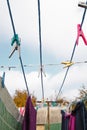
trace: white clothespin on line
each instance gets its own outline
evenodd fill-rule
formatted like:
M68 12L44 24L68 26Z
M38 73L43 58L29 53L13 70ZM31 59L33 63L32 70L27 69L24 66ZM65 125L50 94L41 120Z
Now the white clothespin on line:
M78 6L82 7L87 9L87 4L85 2L81 2L81 0L78 4Z
M42 67L41 66L38 73L38 77L39 77L41 72L43 72L44 76L46 77L44 66L43 64Z

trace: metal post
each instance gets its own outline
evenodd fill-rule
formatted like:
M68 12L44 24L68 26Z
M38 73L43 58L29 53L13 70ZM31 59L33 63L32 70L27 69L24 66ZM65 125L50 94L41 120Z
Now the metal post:
M49 108L50 110L49 106L50 107L49 103L51 102L47 101L48 109L48 117L47 115L48 123L48 130L50 130L50 113Z

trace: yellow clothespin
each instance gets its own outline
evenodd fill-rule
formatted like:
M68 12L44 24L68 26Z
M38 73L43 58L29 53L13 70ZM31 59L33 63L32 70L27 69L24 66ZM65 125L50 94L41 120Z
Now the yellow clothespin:
M65 65L63 68L69 67L73 65L74 63L71 61L65 61L67 62L62 62L60 63Z

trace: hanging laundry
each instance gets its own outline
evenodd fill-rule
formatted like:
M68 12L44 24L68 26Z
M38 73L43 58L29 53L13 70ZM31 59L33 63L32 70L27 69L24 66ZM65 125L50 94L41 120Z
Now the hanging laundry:
M73 116L74 114L76 118L75 130L87 130L87 112L84 104L81 100L80 102L77 102L77 104L75 108L72 112Z
M72 110L73 111L67 114L67 112L62 111L64 110L61 111L62 117L61 130L87 130L87 110L86 109L83 101L79 101L81 102L77 102L77 104L75 104L75 108Z
M71 114L70 113L69 125L69 130L77 130L75 129L76 123L76 119L75 115Z
M33 106L32 102L31 101L31 97L29 96L26 103L25 109L25 113L22 127L22 130L36 130L36 111L34 107Z
M70 115L69 114L65 114L67 113L63 111L65 110L61 110L62 117L61 130L69 130L69 126L68 123L69 125Z
M19 108L20 116L21 114L24 118L25 108L26 107L21 107Z
M77 36L76 43L78 46L79 37L83 37L82 38L84 42L86 46L87 45L87 41L83 32L80 24L77 24Z

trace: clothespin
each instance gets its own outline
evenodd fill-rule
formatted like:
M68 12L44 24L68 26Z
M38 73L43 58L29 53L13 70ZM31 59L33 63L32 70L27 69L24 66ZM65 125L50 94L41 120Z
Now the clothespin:
M2 77L1 80L2 87L4 88L5 84L4 86L5 76L5 72L4 72Z
M71 61L65 61L67 62L62 62L60 63L65 65L63 68L69 67L73 65L74 63Z
M45 69L44 71L44 66L40 67L38 75L39 78L41 72L43 72L43 73L46 78Z
M83 2L79 2L78 5L79 6L87 9L87 4Z
M18 50L19 54L19 58L20 56L20 40L18 36L18 34L15 34L13 38L12 39L11 46L13 46L13 48L9 56L10 59L11 57L15 51L16 50Z
M8 66L8 68L9 72L12 68L17 68L14 66Z
M79 37L83 37L82 38L84 42L86 46L87 45L87 41L85 37L80 24L78 24L77 27L77 36L76 43L78 46Z

